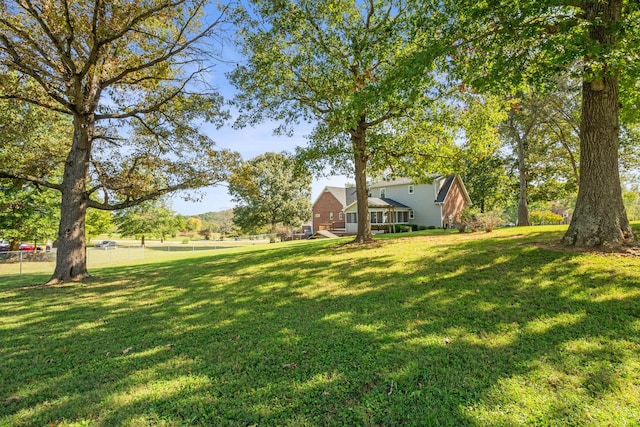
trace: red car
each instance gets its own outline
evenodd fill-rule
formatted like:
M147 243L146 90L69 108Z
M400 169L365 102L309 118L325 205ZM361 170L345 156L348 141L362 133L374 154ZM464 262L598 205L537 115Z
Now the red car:
M19 246L19 250L22 251L28 251L41 250L41 248L34 245L32 244L24 243Z

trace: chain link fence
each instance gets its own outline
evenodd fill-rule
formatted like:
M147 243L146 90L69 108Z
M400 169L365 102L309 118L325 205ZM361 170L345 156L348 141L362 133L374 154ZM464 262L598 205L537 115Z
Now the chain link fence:
M139 245L125 245L119 244L115 247L109 247L105 249L93 247L87 247L87 264L88 268L113 264L125 265L138 260L155 260L165 258L172 258L189 255L194 252L214 251L236 247L269 243L269 238L263 239L245 239L218 241L193 242L188 244L171 242L171 243ZM55 268L56 250L47 251L14 251L0 252L0 277L7 276L19 276L25 274L52 274Z

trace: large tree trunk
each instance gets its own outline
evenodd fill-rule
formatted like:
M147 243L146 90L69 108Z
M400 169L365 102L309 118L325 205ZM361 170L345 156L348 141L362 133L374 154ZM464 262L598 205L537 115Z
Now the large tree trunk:
M368 207L368 191L366 179L366 170L368 158L366 147L366 132L363 120L360 122L356 131L352 133L351 138L354 150L354 155L355 173L358 229L355 243L367 243L373 240L371 229Z
M517 226L529 226L530 224L527 196L527 177L525 153L525 142L521 137L517 137L519 179L519 194L518 213Z
M57 239L58 245L55 271L48 283L52 284L66 282L81 281L89 276L86 259L85 224L85 218L87 207L86 181L88 172L91 144L91 136L93 132L93 123L84 118L75 117L74 122L74 135L71 149L64 168L62 187L61 217Z
M604 77L584 81L582 92L582 119L580 131L580 184L576 206L570 226L563 239L564 244L589 247L605 245L614 245L634 241L635 237L630 227L623 203L618 162L619 111L618 76L609 69L610 73ZM612 0L608 2L585 2L584 8L587 19L594 23L589 36L605 49L614 46L616 41L615 28L621 20L622 0ZM601 20L602 25L594 25Z

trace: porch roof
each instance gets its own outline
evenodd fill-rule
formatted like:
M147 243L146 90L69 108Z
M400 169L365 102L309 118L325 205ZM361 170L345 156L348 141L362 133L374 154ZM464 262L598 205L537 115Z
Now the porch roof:
M368 207L370 208L379 209L383 208L385 209L393 207L397 210L411 210L412 208L394 200L389 198L384 198L368 197ZM345 210L355 211L357 207L357 201L348 206Z

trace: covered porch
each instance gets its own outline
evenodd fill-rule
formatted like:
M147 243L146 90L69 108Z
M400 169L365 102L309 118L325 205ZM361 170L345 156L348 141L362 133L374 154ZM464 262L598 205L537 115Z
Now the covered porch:
M408 224L412 218L413 211L410 207L388 198L376 198L370 197L368 200L369 216L372 232L395 232L395 226L399 224ZM353 203L345 209L346 217L346 231L350 233L357 232L357 204Z

